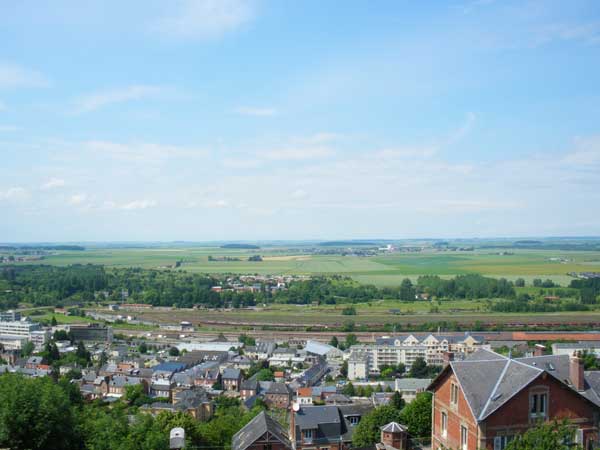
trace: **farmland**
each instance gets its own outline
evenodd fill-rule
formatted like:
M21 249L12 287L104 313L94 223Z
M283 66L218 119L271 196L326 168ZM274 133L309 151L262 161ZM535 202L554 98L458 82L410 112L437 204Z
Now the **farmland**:
M367 257L305 254L302 249L271 246L259 250L227 249L215 247L174 247L124 248L91 248L84 251L55 251L43 259L40 263L54 265L85 264L100 264L112 267L138 267L159 269L173 266L178 261L182 263L178 269L198 273L221 274L225 273L246 274L337 274L349 276L360 282L380 286L398 285L404 277L415 279L421 274L434 274L447 277L459 274L478 273L484 275L510 279L523 278L529 282L535 278L548 278L564 286L570 282L569 272L600 271L600 252L593 251L528 250L514 249L508 255L490 249L478 249L469 252L459 251L438 251L430 249L417 253L393 253ZM264 261L256 262L247 261L248 257L259 253ZM209 261L209 256L236 259L225 261Z

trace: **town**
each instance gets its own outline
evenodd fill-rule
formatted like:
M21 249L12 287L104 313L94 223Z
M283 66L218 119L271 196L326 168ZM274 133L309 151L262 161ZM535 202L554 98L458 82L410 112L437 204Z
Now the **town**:
M222 336L201 340L193 337L193 326L187 322L180 325L188 338L131 336L114 333L112 327L93 323L43 326L13 310L0 312L1 373L33 378L61 379L75 388L83 402L104 404L110 408L127 404L146 416L185 415L201 424L217 421L224 401L252 417L222 432L228 441L221 444L234 450L273 448L282 449L342 449L374 447L390 450L439 448L504 450L514 437L547 421L567 420L573 428L573 444L591 450L599 440L597 419L600 407L600 332L537 333L509 336L504 333L417 333L375 337L375 342L361 342L351 333L323 342L304 338L265 340L242 334L234 341Z

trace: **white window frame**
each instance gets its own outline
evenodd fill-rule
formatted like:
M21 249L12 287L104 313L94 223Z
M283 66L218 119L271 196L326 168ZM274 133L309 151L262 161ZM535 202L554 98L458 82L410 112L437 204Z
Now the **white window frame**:
M467 450L468 448L468 427L464 425L461 424L460 429L461 450Z
M539 390L541 391L536 391L530 392L529 398L529 414L530 418L535 419L544 419L548 417L548 404L549 394L547 390L545 391Z
M445 411L441 411L441 427L442 437L446 439L448 432L448 415Z
M508 445L514 438L514 435L500 435L494 437L494 450L504 450Z

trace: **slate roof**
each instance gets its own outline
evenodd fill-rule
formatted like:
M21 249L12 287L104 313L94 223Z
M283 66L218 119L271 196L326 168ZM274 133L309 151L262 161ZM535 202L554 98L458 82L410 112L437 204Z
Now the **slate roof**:
M241 390L251 390L258 391L259 389L259 382L255 379L250 379L246 380L241 383Z
M226 368L223 372L222 377L224 379L237 379L240 377L241 373L239 369L230 368Z
M184 370L187 366L187 364L180 362L164 362L152 367L152 370L155 372L159 371L168 372L178 372Z
M270 386L266 393L267 394L274 394L289 395L292 393L291 392L288 386L284 383L273 382Z
M362 416L374 408L369 404L353 404L349 405L341 405L335 406L331 405L321 406L302 406L295 416L296 430L297 441L301 439L301 431L307 429L312 429L317 431L313 435L313 444L339 443L340 439L345 442L351 441L354 428L347 418L351 416Z
M276 439L282 443L286 448L291 449L292 447L291 443L285 430L279 423L262 411L238 432L232 437L232 450L244 450L253 444L255 441L268 432Z
M454 372L474 417L478 422L483 421L519 392L544 373L551 375L564 385L573 388L570 379L570 361L568 355L550 355L537 357L521 358L512 359L487 350L480 349L464 360L451 362L431 384L428 389L432 390L450 369ZM575 391L591 402L600 407L600 373L592 372L585 372L585 390L580 392Z

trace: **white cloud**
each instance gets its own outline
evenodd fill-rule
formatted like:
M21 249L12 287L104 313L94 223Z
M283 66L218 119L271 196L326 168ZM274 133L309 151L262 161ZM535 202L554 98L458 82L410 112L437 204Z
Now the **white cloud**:
M118 160L130 162L156 164L164 162L172 158L204 158L208 155L208 151L200 148L188 147L150 143L123 143L108 141L95 140L83 142L84 147L89 151L97 155L110 157Z
M268 160L279 161L300 161L322 159L331 157L336 153L333 149L326 147L306 147L302 148L285 148L260 152L259 156Z
M157 204L157 202L153 200L135 200L118 206L117 205L118 209L127 210L140 210L155 207Z
M294 199L303 199L307 197L308 195L308 194L305 190L301 189L296 189L296 190L292 192L291 197Z
M68 200L69 204L73 205L74 206L79 206L83 204L87 199L88 198L87 194L83 193L77 193L79 194L74 194L70 196Z
M433 147L414 148L408 147L402 147L398 148L389 148L383 149L375 153L374 156L375 158L384 159L424 159L433 157L436 153L436 149Z
M574 150L566 154L563 160L565 163L570 164L584 166L592 166L600 163L600 136L594 136L596 137L584 138L586 139L579 138L575 140L575 146Z
M43 190L49 190L62 187L66 184L64 179L56 178L51 178L45 183L41 186L42 191Z
M237 114L249 116L262 117L273 116L277 114L277 110L273 108L261 107L252 107L242 106L235 109L235 111Z
M3 191L0 191L0 200L5 200L13 202L17 202L27 200L30 196L29 192L25 188L21 187L11 187Z
M253 2L248 0L181 0L169 3L169 5L175 5L173 13L154 24L153 30L170 37L189 39L209 39L219 37L226 33L235 30L253 18L254 14Z
M232 158L231 157L222 159L222 163L225 168L232 169L254 169L260 167L261 163L258 159L236 158Z
M6 63L0 63L0 89L25 88L34 87L32 88L47 87L49 84L48 80L40 73L16 64Z
M161 86L143 85L132 85L119 88L100 91L84 95L79 98L75 101L74 111L77 113L91 112L110 105L131 101L137 101L145 99L155 99L164 97L169 95L169 89Z

